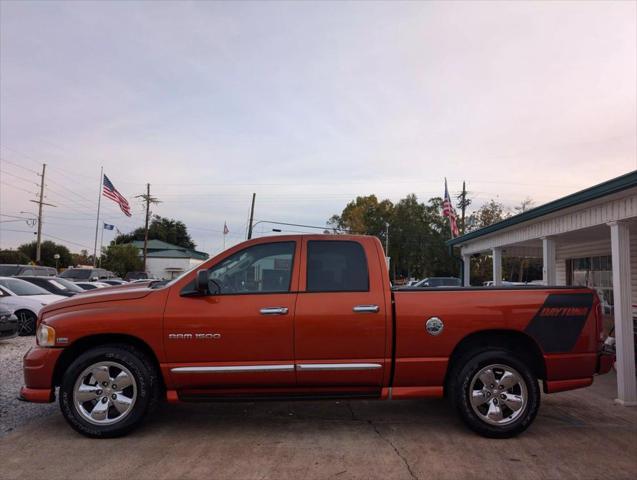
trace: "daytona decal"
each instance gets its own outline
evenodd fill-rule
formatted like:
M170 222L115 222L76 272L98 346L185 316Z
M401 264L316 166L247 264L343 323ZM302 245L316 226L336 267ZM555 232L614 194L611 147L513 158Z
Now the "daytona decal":
M527 326L525 332L534 338L545 353L552 353L567 352L573 349L580 335L592 307L593 299L593 293L570 293L566 294L549 294L544 303Z

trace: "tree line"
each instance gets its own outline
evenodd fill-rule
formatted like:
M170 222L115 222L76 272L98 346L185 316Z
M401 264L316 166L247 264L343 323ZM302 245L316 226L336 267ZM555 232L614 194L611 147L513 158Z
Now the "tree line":
M142 269L142 261L139 255L139 250L131 244L132 241L144 239L144 228L140 227L129 233L120 234L107 246L102 248L100 266L122 276L131 271L138 271ZM66 268L81 265L93 265L93 256L85 248L78 253L71 253L66 246L48 240L41 243L41 256L40 265L61 268ZM154 215L149 226L149 240L159 240L186 248L192 249L196 247L184 223L174 219ZM17 264L35 264L36 252L36 241L21 244L16 250L0 250L0 263ZM55 255L60 255L56 260Z
M453 252L446 244L451 237L448 219L442 216L442 197L434 197L425 202L420 202L415 194L410 194L395 203L387 199L379 200L376 195L360 196L348 203L340 214L333 215L326 223L336 232L341 231L376 236L384 244L389 243L387 255L391 258L390 275L394 281L414 278L419 279L435 276L460 276L461 263L457 252ZM501 221L530 207L533 203L531 199L527 199L510 212L503 204L492 199L463 219L459 215L458 226L461 233L467 233ZM505 279L512 281L528 281L541 277L541 260L523 258L505 257L503 261L503 272ZM471 265L472 284L479 285L492 278L492 259L488 255L472 258ZM471 204L471 199L465 196L458 196L458 210Z
M436 276L459 276L461 267L458 252L452 253L446 243L451 237L447 218L442 216L442 198L434 197L424 202L419 201L415 194L410 194L395 203L387 199L379 200L376 195L358 196L347 204L340 214L333 215L327 223L334 232L341 231L377 236L385 244L389 239L390 275L395 280ZM144 239L144 228L140 227L129 233L120 234L106 247L102 249L101 266L122 276L127 272L141 270L142 264L138 249L132 246L130 242ZM488 226L529 208L533 203L529 198L510 211L500 202L491 200L469 214L463 221L459 214L458 222L460 231L465 233ZM196 247L184 223L180 221L155 215L149 226L149 239L154 239L191 249ZM93 258L86 249L73 254L64 246L51 241L44 241L41 245L41 265L63 268L78 265L92 265ZM503 257L503 278L513 281L526 281L541 278L542 270L541 259ZM32 264L35 258L36 242L30 242L19 246L16 250L0 250L0 263ZM490 256L480 256L472 259L471 270L472 283L477 285L492 278L492 261ZM457 211L472 204L472 199L465 196L458 196Z

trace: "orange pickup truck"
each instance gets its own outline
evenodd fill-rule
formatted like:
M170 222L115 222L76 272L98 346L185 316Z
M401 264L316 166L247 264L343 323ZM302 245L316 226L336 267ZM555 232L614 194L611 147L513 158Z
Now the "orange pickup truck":
M591 385L595 374L608 372L613 358L602 354L602 321L599 301L594 291L581 288L540 287L391 289L382 245L375 237L334 235L297 235L254 239L235 246L167 283L94 290L43 307L38 320L37 343L25 356L23 399L34 402L53 402L58 385L60 410L73 428L90 437L111 437L125 434L140 424L158 401L345 398L410 399L447 396L469 427L487 437L509 437L524 431L533 421L540 405L540 380L546 394Z

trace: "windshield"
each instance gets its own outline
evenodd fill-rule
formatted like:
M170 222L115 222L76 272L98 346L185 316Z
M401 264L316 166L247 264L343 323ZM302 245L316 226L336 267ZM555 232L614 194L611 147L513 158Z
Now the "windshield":
M1 265L0 268L0 276L12 276L17 275L21 268L21 267L17 266L7 265Z
M83 289L79 287L75 284L67 280L60 278L56 278L54 279L46 280L50 283L61 290L66 290L74 292L83 292Z
M69 269L65 271L58 276L61 278L70 278L85 279L89 279L92 271L91 269L79 269L75 268L73 269Z
M0 284L9 290L16 295L20 296L39 295L48 295L51 293L44 289L23 280L17 279L0 279Z

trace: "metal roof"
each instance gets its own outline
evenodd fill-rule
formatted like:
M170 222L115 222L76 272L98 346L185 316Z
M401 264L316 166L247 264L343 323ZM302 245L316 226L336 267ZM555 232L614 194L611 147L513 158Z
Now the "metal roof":
M555 200L493 224L447 241L447 244L451 246L458 245L494 232L523 223L554 212L634 187L637 187L637 169L628 173L599 184Z

